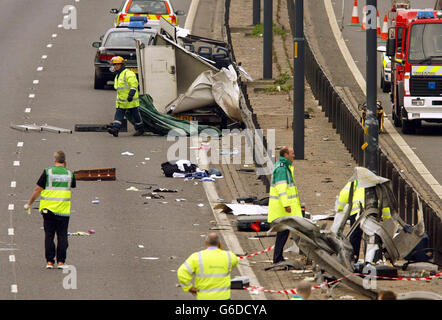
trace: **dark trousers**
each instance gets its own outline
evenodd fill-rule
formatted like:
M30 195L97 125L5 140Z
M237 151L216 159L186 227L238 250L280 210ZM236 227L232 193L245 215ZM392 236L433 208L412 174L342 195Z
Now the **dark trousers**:
M144 126L138 107L134 107L136 108L124 109L120 108L116 108L116 110L113 123L112 122L112 126L117 128L120 129L123 120L126 112L130 113L135 124L134 126L136 130L140 130L144 128Z
M279 262L284 261L283 254L283 250L288 238L290 234L290 230L283 230L285 231L277 232L274 251L273 262L275 264Z
M68 231L69 217L59 216L55 215L50 212L46 213L42 213L44 221L45 241L45 253L46 261L55 263L54 259L56 255L57 262L65 262L66 258L66 253L68 246ZM57 249L55 246L54 239L56 233L57 235Z
M353 232L350 236L349 240L353 248L353 252L356 257L355 259L356 263L359 258L361 242L363 233L359 226L358 226ZM352 227L356 221L356 214L350 216L350 227Z

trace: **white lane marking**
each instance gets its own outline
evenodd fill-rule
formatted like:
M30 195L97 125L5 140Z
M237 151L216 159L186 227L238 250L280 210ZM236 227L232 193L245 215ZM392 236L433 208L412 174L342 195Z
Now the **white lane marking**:
M45 60L46 58L47 60L47 55L42 55L41 59Z
M57 36L57 34L52 34L52 38L56 38Z
M9 255L9 261L11 262L15 262L16 261L15 256L16 255Z
M186 29L190 31L192 30L193 25L196 15L199 3L199 0L192 0L191 5L190 5L186 20L184 27L184 29Z
M14 235L14 228L8 228L8 235Z
M60 24L56 27L61 28L64 26L61 24Z
M13 164L13 166L20 166L20 161L14 161Z
M17 187L16 186L16 181L11 181L10 187L13 188Z
M218 200L219 198L216 188L214 183L204 183L203 187L206 193L213 214L218 225L231 225L227 215L223 213L217 213L213 208ZM232 227L228 227L227 230L220 231L226 243L228 248L234 252L244 252L237 237L234 232ZM238 269L241 275L247 275L252 283L259 287L260 285L258 279L255 274L248 261L242 261L242 264L238 264ZM198 157L199 155L200 160L198 164L201 169L208 169L208 161L206 152L196 150ZM264 293L260 293L254 296L249 290L250 297L254 300L266 300ZM200 145L197 137L193 136L191 139L191 145Z
M8 207L9 212L10 211L14 210L14 204L9 204Z
M39 80L33 80L33 84L39 84Z
M40 65L37 69L37 71L42 71L43 69L42 65L41 67Z
M33 99L34 97L35 99L35 94L29 94L29 98Z
M14 285L11 285L11 293L18 293L18 288L16 284L12 284Z
M432 175L403 138L392 125L389 119L385 118L384 121L384 127L386 131L391 137L396 144L402 151L413 165L416 170L442 200L442 187ZM332 4L331 0L324 0L324 2L330 25L339 48L348 66L365 96L366 94L366 82L355 62L343 38L339 28Z
M51 48L53 45L49 43L47 46L47 48Z
M31 112L31 108L26 108L25 111L25 113L30 113Z
M18 142L17 145L17 147L23 147L24 143L25 142Z

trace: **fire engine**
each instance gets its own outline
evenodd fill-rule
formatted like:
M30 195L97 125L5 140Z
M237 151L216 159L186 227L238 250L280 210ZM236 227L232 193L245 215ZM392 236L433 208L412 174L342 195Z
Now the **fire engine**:
M422 125L422 120L429 122L437 122L442 123L442 11L430 9L411 9L409 2L395 2L389 15L390 25L386 51L392 62L391 100L393 104L392 115L395 127L401 127L404 134L414 133L416 128Z

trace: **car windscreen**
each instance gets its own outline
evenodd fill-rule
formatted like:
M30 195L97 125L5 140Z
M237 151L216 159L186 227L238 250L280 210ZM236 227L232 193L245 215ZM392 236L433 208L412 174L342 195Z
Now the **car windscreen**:
M417 24L412 27L410 35L409 56L410 62L415 63L421 63L419 62L427 63L433 57L442 57L442 24L430 23L424 23L420 24Z
M113 32L109 34L104 45L106 47L113 47L111 48L120 47L126 47L135 48L135 40L138 39L144 43L144 44L148 45L151 34L146 32L136 32L129 31L127 32Z
M127 13L132 14L140 14L142 13L147 14L169 15L168 9L164 1L146 0L133 0L127 12Z

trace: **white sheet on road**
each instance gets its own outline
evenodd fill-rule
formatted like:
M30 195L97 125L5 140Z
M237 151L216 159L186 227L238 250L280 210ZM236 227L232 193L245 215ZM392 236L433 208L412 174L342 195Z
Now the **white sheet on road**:
M227 213L231 213L236 216L241 215L267 215L268 213L268 206L264 206L245 204L228 204L220 203L222 204L218 204L213 208L218 209L222 209L223 212Z

